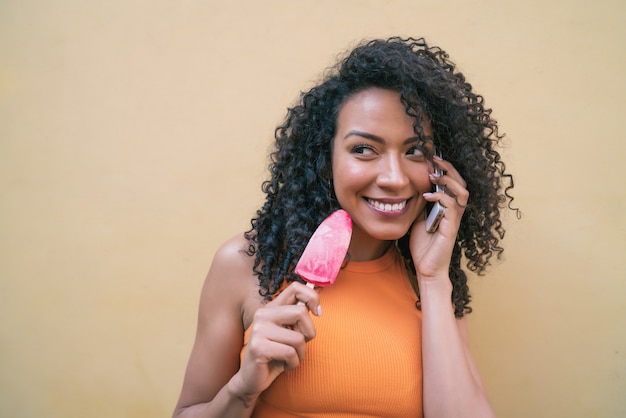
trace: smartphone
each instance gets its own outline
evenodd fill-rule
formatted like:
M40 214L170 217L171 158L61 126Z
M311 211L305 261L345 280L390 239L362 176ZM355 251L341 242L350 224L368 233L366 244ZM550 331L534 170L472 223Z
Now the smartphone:
M446 208L442 206L439 202L434 202L436 203L432 204L427 216L426 223L426 228L427 232L432 233L436 231L443 216ZM437 184L435 184L433 190L435 192L440 192L444 190ZM441 170L435 165L435 174L441 174ZM435 151L436 155L441 156L440 152Z

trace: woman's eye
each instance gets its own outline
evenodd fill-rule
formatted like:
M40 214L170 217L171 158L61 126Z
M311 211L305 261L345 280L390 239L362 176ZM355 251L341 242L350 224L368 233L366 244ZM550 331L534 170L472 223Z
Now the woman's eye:
M359 144L359 145L354 146L351 151L356 154L365 155L373 155L374 151L374 150L371 146L363 144Z
M407 152L407 154L416 157L421 158L425 157L425 152L420 147L414 146L415 147L411 147Z

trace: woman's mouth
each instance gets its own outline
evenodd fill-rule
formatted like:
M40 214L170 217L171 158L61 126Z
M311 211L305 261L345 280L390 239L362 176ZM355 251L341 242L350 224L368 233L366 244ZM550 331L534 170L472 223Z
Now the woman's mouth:
M389 213L401 212L406 206L407 200L399 202L391 203L378 201L373 199L367 198L368 204L373 207L377 210L382 212Z

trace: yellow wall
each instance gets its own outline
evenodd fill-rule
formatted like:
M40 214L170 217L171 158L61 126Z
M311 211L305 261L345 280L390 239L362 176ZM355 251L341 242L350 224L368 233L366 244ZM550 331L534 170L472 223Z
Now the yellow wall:
M215 249L224 239L245 228L260 200L267 152L273 130L298 92L311 84L340 51L363 37L422 34L446 49L493 109L509 139L505 155L516 178L515 199L525 215L520 222L509 216L505 261L493 267L490 275L473 280L475 314L471 315L472 346L500 417L626 417L626 198L625 194L626 4L621 0L581 1L512 0L400 1L366 0L269 1L57 0L1 0L0 5L0 417L168 417L174 405L194 335L198 292Z

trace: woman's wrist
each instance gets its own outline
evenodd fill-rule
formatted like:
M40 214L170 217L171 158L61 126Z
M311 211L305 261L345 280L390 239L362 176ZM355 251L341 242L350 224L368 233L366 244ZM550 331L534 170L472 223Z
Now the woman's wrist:
M435 277L421 278L418 275L418 283L422 302L427 300L430 301L442 300L448 303L451 303L452 288L452 284L448 276Z
M236 373L230 380L227 384L227 392L230 398L241 403L245 409L251 408L254 406L259 395L258 393L247 393L243 388L243 383L241 377L239 373Z

